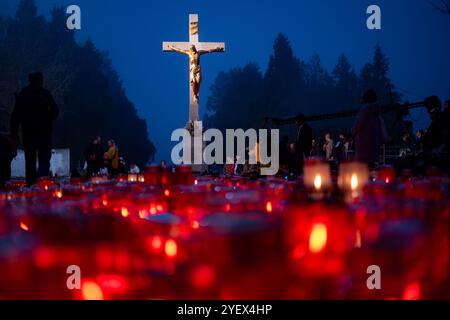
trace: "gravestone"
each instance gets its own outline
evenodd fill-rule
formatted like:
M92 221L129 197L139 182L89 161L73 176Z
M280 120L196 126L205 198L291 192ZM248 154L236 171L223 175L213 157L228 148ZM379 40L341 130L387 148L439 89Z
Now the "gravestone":
M52 154L50 162L50 170L52 176L63 177L70 177L70 149L52 149ZM13 160L11 166L11 176L14 178L25 178L25 158L23 150L18 150L17 156Z

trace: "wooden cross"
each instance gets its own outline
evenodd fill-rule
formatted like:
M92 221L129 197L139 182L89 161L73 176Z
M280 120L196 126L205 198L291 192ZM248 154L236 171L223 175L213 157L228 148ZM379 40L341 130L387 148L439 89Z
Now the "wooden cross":
M189 14L189 42L163 42L163 52L180 52L185 53L190 50L191 46L195 46L196 50L202 54L214 52L225 52L225 43L219 42L199 42L199 22L197 14ZM198 99L196 99L192 85L190 85L190 92L189 115L189 124L193 124L195 121L199 121L199 104ZM190 81L192 81L192 72L191 71ZM199 82L201 82L201 75L199 75ZM200 63L198 60L198 65L200 69ZM192 61L190 61L191 67L192 70Z

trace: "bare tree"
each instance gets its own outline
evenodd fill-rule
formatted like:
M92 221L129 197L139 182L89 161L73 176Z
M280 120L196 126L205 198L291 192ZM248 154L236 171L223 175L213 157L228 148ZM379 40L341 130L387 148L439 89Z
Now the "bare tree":
M450 0L428 0L435 9L445 14L450 15Z

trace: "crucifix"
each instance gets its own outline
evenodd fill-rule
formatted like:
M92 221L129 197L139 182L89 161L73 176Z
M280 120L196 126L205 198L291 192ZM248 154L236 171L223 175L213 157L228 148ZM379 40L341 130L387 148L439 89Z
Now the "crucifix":
M189 128L193 128L194 123L200 120L199 115L199 95L202 79L200 57L205 54L217 52L225 52L225 44L217 42L199 42L199 31L198 14L189 14L189 42L163 42L163 52L176 52L184 54L189 57L190 69L190 92L189 115L189 122L188 124Z

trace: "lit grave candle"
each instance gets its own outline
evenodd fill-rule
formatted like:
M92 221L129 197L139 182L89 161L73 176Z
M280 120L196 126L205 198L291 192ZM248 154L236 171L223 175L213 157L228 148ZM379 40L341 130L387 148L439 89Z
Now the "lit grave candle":
M394 182L396 176L394 168L387 166L389 167L384 167L378 170L377 177L377 181L383 182L384 183L389 184Z
M339 168L339 175L338 182L339 188L344 192L345 201L352 202L356 199L360 197L365 186L369 181L369 172L367 164L363 163L353 162L349 162L347 163L342 163Z
M310 159L305 162L304 169L304 184L306 188L310 194L311 198L315 200L319 200L323 199L325 194L331 190L332 184L329 164L320 160L314 159Z
M130 174L132 173L128 174L128 182L137 182L138 180L138 175L136 174Z

